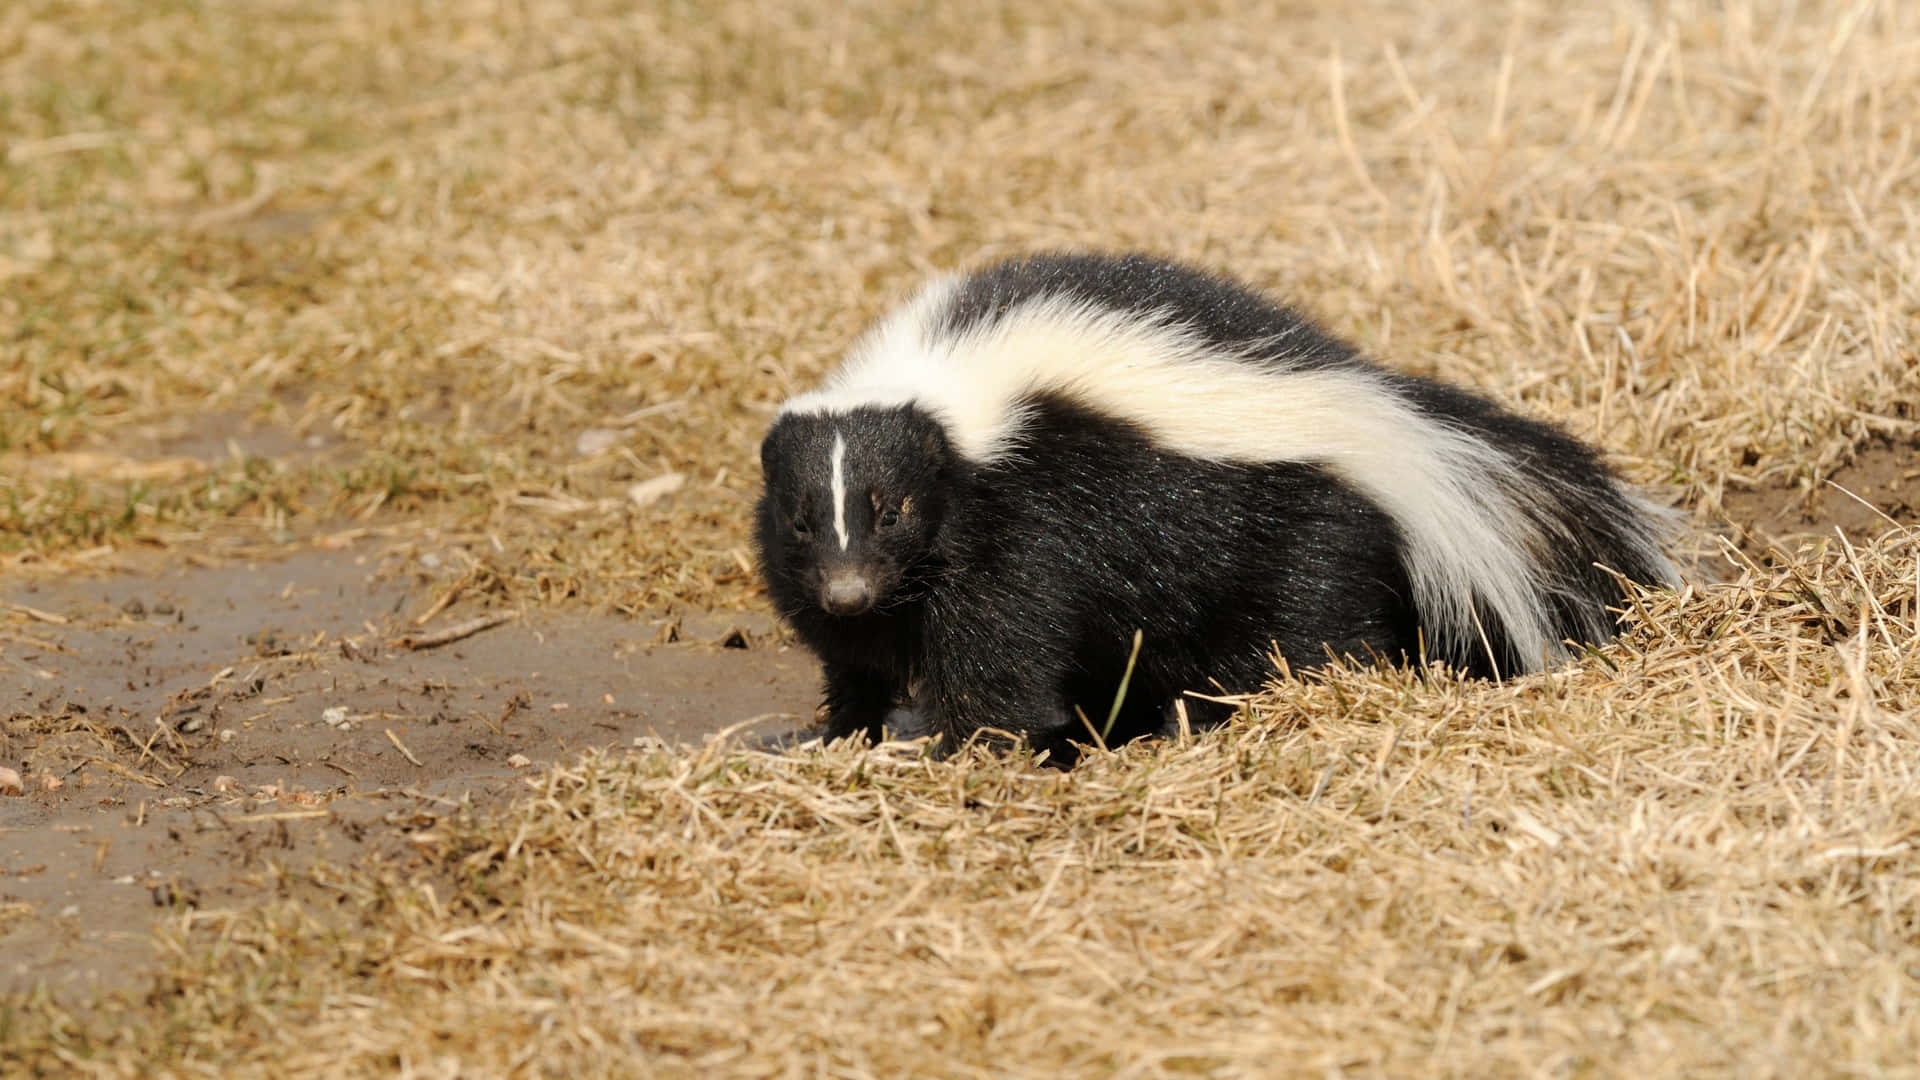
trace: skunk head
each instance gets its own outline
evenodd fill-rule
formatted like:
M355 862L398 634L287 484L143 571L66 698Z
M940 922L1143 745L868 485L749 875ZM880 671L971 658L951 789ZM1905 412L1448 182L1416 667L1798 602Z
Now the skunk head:
M942 426L931 416L911 406L858 407L839 412L787 412L778 418L761 445L766 487L756 512L763 570L787 597L835 616L858 616L904 599L904 588L932 553L945 518L955 461Z

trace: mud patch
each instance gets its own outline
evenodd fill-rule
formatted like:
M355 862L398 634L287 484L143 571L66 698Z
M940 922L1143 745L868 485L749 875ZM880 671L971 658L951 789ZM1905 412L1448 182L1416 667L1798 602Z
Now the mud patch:
M67 998L121 985L149 966L155 917L255 904L292 888L285 870L317 859L352 860L370 845L393 847L459 803L500 803L541 765L589 748L627 745L640 736L691 744L743 721L749 730L791 727L816 699L816 668L803 650L784 647L766 618L707 616L658 625L621 618L535 612L436 649L413 651L394 643L416 627L402 612L419 602L371 553L312 551L281 562L185 570L163 575L0 585L0 762L22 773L27 791L0 801L0 992L42 985ZM474 612L441 612L433 625L458 622Z

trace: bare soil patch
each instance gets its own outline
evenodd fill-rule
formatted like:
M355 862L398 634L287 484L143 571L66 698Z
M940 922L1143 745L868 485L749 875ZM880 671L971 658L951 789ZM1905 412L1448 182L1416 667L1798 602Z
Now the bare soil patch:
M416 652L394 642L419 628L406 576L363 544L358 549L301 551L289 558L146 575L17 584L0 590L0 761L23 775L26 793L0 801L0 992L44 985L61 994L117 986L152 966L155 920L202 904L244 908L287 892L285 869L323 858L349 864L371 847L392 850L458 803L493 808L525 787L521 780L589 748L628 745L638 736L692 745L731 725L792 726L814 697L815 668L805 654L783 646L765 616L634 619L536 610L458 641ZM471 611L438 612L427 629L461 623Z
M1836 528L1855 541L1875 536L1893 527L1920 524L1920 443L1879 440L1866 446L1822 483L1803 489L1774 486L1727 491L1722 500L1722 509L1742 548L1757 555L1772 547L1787 550L1805 540L1832 537Z

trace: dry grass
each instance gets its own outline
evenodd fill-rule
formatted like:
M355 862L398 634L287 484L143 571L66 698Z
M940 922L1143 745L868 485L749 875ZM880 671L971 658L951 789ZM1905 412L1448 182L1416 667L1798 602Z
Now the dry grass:
M909 746L770 757L716 746L695 755L656 748L555 769L512 812L492 821L458 813L412 837L426 867L313 871L343 906L185 915L176 967L143 1007L144 1026L61 1020L52 1009L14 1018L46 1062L102 1073L505 1075L1242 1075L1272 1072L1547 1073L1911 1074L1920 1056L1920 626L1915 534L1902 532L1864 549L1843 546L1699 595L1654 599L1631 637L1585 666L1506 687L1344 671L1259 698L1244 724L1193 742L1093 754L1070 775L992 757L936 764Z
M24 0L0 21L0 560L22 574L112 563L134 550L264 549L366 522L457 552L445 572L500 597L628 608L759 604L743 562L754 445L772 403L822 372L853 330L927 270L1042 245L1142 246L1222 267L1294 297L1389 361L1473 383L1596 439L1711 528L1734 492L1815 490L1876 440L1909 447L1920 425L1920 11L1892 0L1552 5L1217 3L918 5L67 3ZM730 751L595 758L561 771L501 820L456 814L416 838L419 864L312 869L343 905L191 914L166 981L123 1020L20 1000L0 1006L0 1049L45 1073L544 1075L1006 1073L1911 1073L1920 1057L1919 592L1914 534L1891 527L1753 567L1713 554L1703 576L1738 580L1649 603L1631 640L1572 669L1499 688L1354 672L1273 690L1228 734L1098 756L1064 777L1014 759L931 764L902 749L771 758ZM670 472L687 486L645 507L626 488ZM284 450L228 449L257 427Z

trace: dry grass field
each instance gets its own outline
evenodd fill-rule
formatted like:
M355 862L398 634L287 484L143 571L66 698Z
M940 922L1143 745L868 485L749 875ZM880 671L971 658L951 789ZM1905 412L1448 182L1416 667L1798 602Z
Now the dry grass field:
M1623 0L1602 4L1418 2L717 3L11 0L0 11L0 754L27 792L0 798L0 957L99 946L30 891L59 874L105 896L137 829L219 837L235 892L156 886L118 916L120 974L92 994L56 993L46 972L0 990L0 1073L53 1076L1920 1076L1920 7L1900 0ZM1295 301L1390 364L1468 383L1601 444L1626 475L1689 514L1689 588L1639 598L1625 638L1562 669L1501 685L1364 670L1277 681L1225 732L1092 754L1064 775L1017 757L931 761L915 745L767 753L648 739L612 711L485 789L432 788L441 695L559 643L678 636L680 621L765 619L747 544L758 438L777 401L821 375L860 326L931 271L1060 246L1149 249L1226 270ZM383 690L363 761L289 743L259 769L315 769L292 786L239 773L182 696L117 728L61 682L89 662L71 592L344 554L378 582L382 618L256 654L308 680L259 706L311 713L395 630L497 611L530 635ZM529 693L444 751L488 755L512 716L580 717ZM230 663L203 651L177 668L239 716ZM756 664L803 661L758 629L729 637ZM803 670L780 700L809 709ZM706 730L746 716L711 704Z

